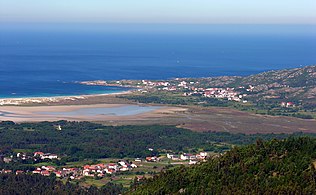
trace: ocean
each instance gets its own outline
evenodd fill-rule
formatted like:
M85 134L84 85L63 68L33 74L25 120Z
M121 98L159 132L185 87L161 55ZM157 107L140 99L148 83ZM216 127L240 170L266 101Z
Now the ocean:
M123 92L124 88L117 87L87 86L76 84L75 81L98 80L141 79L165 79L179 77L203 77L227 75L250 75L264 71L298 67L316 64L316 26L310 25L188 25L110 24L0 24L0 98L30 97L74 95Z

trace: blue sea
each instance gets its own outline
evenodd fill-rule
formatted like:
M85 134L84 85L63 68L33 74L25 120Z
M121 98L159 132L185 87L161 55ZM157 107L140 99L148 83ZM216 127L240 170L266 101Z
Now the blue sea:
M265 71L306 66L316 64L316 26L310 25L203 25L121 24L0 24L0 98L74 95L121 92L126 89L117 87L87 86L76 84L75 81L98 80L141 79L165 79L179 77L203 77L227 75L250 75Z

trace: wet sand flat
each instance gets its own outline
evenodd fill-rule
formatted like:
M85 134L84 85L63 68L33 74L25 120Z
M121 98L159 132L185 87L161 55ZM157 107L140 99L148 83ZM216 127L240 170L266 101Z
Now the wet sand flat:
M205 108L194 106L181 106L173 110L171 109L163 111L163 109L156 111L149 115L142 115L139 117L132 119L127 118L123 120L102 121L103 124L110 125L149 125L153 124L174 125L195 131L211 131L222 132L237 133L254 134L259 133L263 134L270 133L293 133L297 132L316 133L316 120L312 119L312 120L301 119L292 117L260 115L236 110L228 108L213 107ZM182 110L178 108L184 108Z
M166 125L174 125L195 131L215 131L235 133L244 133L248 134L263 133L292 133L297 132L316 133L316 120L307 120L290 117L276 116L267 116L238 111L233 109L216 107L204 108L193 106L172 106L158 105L156 106L132 104L98 104L94 105L81 105L59 106L4 106L0 107L0 120L8 120L16 122L28 122L51 121L61 120L78 121L89 121L101 123L107 125L151 125L155 124Z
M147 118L148 117L158 116L157 113L162 112L170 112L177 108L161 106L152 106L132 104L97 104L95 105L80 105L58 106L4 106L0 107L0 120L2 121L27 122L49 121L64 120L87 121L95 121L116 120L135 119L143 117Z
M316 133L316 120L305 120L292 117L276 116L266 116L235 110L230 108L210 107L206 108L195 106L179 106L151 105L139 104L119 98L114 95L95 95L93 96L81 96L76 98L64 97L52 99L39 99L41 103L36 103L37 99L25 99L19 100L21 104L17 106L0 106L0 121L29 122L52 121L60 120L79 121L91 121L101 123L107 125L150 125L154 124L169 125L174 125L195 131L219 131L223 132L252 134L259 133L290 133L299 132Z

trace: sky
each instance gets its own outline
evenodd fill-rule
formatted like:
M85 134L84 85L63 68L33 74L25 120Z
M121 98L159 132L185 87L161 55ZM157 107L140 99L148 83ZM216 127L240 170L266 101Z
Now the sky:
M65 23L69 22L98 23L189 23L234 24L316 24L316 0L0 0L0 22L10 23L13 22L38 22Z

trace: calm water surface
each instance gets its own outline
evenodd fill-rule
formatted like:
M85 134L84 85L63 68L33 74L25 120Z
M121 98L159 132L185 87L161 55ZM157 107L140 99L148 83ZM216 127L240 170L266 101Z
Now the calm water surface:
M225 75L248 75L274 69L292 68L316 64L316 25L310 25L100 25L52 25L0 24L0 97L58 96L118 92L125 89L120 88L93 86L85 86L73 83L76 81L95 80L99 79L106 80L131 79L165 79L177 77L203 77Z
M91 116L104 115L123 116L127 116L140 114L153 111L158 109L162 107L158 106L148 106L130 105L126 105L128 106L123 106L107 108L86 108L78 109L73 111L61 112L39 112L39 114L49 115L60 116L74 116L72 117L79 116Z

